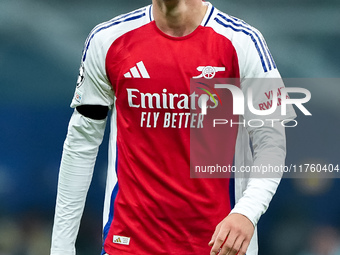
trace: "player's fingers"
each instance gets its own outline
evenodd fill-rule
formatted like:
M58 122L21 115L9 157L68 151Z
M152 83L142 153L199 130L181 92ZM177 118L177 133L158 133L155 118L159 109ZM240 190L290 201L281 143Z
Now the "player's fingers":
M222 245L225 241L229 233L229 230L228 230L221 228L217 235L216 236L214 240L214 242L210 253L211 255L215 255L219 252Z
M221 224L218 224L216 227L211 239L211 240L208 244L209 246L213 246L213 245L218 234L220 230L221 226Z
M241 245L241 246L237 255L245 255L250 242L250 241L245 240Z
M244 239L240 236L238 237L237 237L229 254L227 255L237 255L241 254L239 252L241 248L244 241Z
M237 248L235 245L238 239L242 239L241 238L237 238L237 234L236 236L233 232L230 232L228 237L227 239L221 248L220 255L235 255L238 251L240 247L240 244Z

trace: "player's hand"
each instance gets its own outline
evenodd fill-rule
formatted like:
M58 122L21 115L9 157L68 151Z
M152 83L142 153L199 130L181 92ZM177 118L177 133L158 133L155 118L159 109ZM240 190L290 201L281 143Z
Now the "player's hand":
M252 222L248 218L243 215L235 213L229 215L220 222L217 226L210 242L209 241L209 246L213 246L211 250L210 255L245 255L246 252L254 232L254 226Z

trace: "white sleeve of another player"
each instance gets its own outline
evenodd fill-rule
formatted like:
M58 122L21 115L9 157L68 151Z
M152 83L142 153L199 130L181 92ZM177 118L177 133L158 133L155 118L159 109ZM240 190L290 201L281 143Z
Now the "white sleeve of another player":
M75 110L72 116L69 124L67 137L65 141L64 146L60 169L59 176L56 206L54 223L52 235L51 255L75 255L75 243L79 228L80 222L84 208L87 193L91 180L99 146L102 141L106 124L106 120L95 120L87 118L82 115Z

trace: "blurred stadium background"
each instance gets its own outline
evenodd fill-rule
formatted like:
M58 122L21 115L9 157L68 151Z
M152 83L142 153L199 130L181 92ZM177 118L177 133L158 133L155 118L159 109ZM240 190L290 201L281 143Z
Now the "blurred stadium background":
M92 27L117 15L148 4L149 0L120 1L114 0L48 0L0 0L0 170L0 255L45 255L49 253L50 239L53 218L59 163L67 126L72 110L68 107L74 91L83 44ZM257 27L264 35L283 77L288 78L340 78L340 0L256 0L211 0L216 7ZM260 255L340 255L340 180L331 178L315 180L307 179L284 179L268 211L261 219L259 225ZM304 86L312 92L312 100L306 105L314 117L305 117L298 111L299 127L288 129L288 148L287 163L340 163L340 137L339 133L340 119L340 85L337 79L314 79L310 86ZM100 254L101 217L106 167L106 154L107 142L103 142L99 155L78 240L78 255Z

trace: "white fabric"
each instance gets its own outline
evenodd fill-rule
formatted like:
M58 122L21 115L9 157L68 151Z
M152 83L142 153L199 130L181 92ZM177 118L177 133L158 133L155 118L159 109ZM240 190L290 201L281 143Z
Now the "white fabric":
M255 176L249 175L249 180L243 193L231 213L240 213L248 217L255 226L256 226L260 217L267 209L272 197L275 193L278 185L282 176L282 173L277 173L277 178L266 178L266 175L262 178ZM254 151L254 161L253 165L257 166L264 165L262 166L268 165L277 166L284 165L284 161L286 153L285 138L285 131L281 124L282 123L275 123L275 127L266 127L255 129L249 134L252 140Z
M285 129L280 122L276 122L272 128L267 126L260 128L253 129L249 132L240 125L236 148L235 166L239 169L243 166L258 166L263 165L279 166L284 165L286 153L286 146ZM258 250L257 245L257 232L256 226L261 216L267 209L272 198L276 191L281 179L282 174L278 173L276 178L265 176L261 178L257 175L253 176L254 174L238 172L235 176L235 194L236 204L230 213L239 213L247 217L252 222L255 227L255 232L248 249L247 255L256 255ZM254 155L253 156L249 144L249 137L251 139L254 151Z
M75 107L86 104L93 105L101 105L111 107L114 101L114 92L106 74L106 70L105 61L107 53L112 43L118 38L124 34L145 24L151 21L146 14L145 17L132 21L126 22L122 22L128 14L121 18L117 17L107 22L102 23L95 27L89 35L85 45L81 65L84 69L84 79L82 84L76 88L73 100L72 99L71 107ZM144 10L145 14L150 7L150 6L138 10ZM127 17L132 17L140 15L140 11L136 14L133 14ZM100 28L109 26L108 28L103 30ZM111 25L117 23L117 25Z
M57 199L56 205L53 231L52 236L51 255L75 255L75 243L79 228L80 222L84 207L87 193L92 177L94 167L98 151L98 148L102 141L106 123L106 120L93 120L83 116L75 110L72 116L69 124L67 137L65 141L64 146L59 175Z

